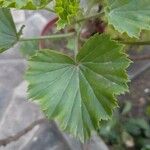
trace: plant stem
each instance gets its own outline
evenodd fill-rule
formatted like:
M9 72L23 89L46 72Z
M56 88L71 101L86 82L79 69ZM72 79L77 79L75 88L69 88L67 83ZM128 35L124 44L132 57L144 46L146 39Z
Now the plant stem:
M93 18L94 18L104 15L104 12L99 12L101 13L97 13L89 16L84 17L79 19L74 22L73 23L73 24L82 22L83 21Z
M57 39L70 37L76 34L73 32L69 33L63 34L58 34L46 36L33 37L29 38L21 38L20 37L19 42L28 41L42 40L47 39Z
M150 41L124 41L120 39L112 39L119 42L123 44L130 45L150 45ZM88 39L82 38L81 37L81 41L86 42L87 40Z
M76 61L76 57L78 53L79 44L79 40L78 33L77 34L75 37L75 43L74 56L74 57Z
M117 40L123 44L132 45L150 45L150 41L134 41L136 42L125 41Z
M81 26L79 29L79 25L75 25L76 31L75 40L75 44L74 57L76 61L76 57L78 53L79 47L79 41Z

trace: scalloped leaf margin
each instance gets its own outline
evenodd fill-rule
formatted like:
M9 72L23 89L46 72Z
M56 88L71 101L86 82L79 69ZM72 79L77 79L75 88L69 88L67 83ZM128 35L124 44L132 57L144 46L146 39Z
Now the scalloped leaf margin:
M107 18L108 18L108 23L113 25L115 28L117 30L122 33L126 32L130 37L132 37L139 38L141 30L150 30L150 0L107 0L108 6L105 10Z
M44 111L47 118L56 120L60 128L64 131L68 132L74 136L78 138L83 142L89 138L90 138L93 133L100 127L99 124L101 120L107 120L111 117L113 109L118 106L116 96L128 90L127 82L129 81L125 70L130 65L130 61L124 53L123 50L123 46L111 40L108 36L102 35L97 34L89 39L84 45L79 52L75 60L68 56L55 51L47 50L43 50L39 51L36 55L29 60L29 65L28 70L26 74L26 78L29 83L28 90L29 95L29 99L38 102L42 110Z

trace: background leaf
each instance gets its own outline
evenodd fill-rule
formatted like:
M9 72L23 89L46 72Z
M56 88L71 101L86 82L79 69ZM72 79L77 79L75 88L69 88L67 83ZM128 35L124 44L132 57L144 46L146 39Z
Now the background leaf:
M111 117L113 108L117 106L117 102L115 96L128 90L127 84L128 80L125 70L129 64L129 60L127 58L122 49L122 45L119 45L115 42L110 40L109 36L95 35L87 41L85 45L81 49L77 56L76 61L69 57L60 53L54 51L48 50L44 50L40 51L33 57L29 61L29 68L26 75L26 79L28 80L29 84L28 90L29 94L29 98L38 102L48 118L50 119L54 119L58 122L61 129L67 131L82 141L84 141L91 136L92 132L99 128L99 122L102 120L106 120Z
M44 7L52 0L0 0L0 5L1 7L5 7L9 8L8 7L12 8L25 9L36 9Z
M144 29L150 30L150 0L107 0L108 2L108 7L106 11L107 16L109 24L112 24L118 31L122 33L125 32L131 37L135 37L138 38L141 30Z
M132 107L132 103L129 101L125 101L124 104L124 106L121 112L122 115L125 115L131 111Z
M8 49L14 45L18 40L19 36L18 38L19 34L18 36L15 25L12 18L11 14L9 10L5 8L0 8L0 52L2 52Z
M149 132L147 131L150 130L150 128L149 124L145 119L141 118L132 118L128 120L129 121L124 124L124 125L127 131L133 135L137 136L141 134L142 130L143 131Z

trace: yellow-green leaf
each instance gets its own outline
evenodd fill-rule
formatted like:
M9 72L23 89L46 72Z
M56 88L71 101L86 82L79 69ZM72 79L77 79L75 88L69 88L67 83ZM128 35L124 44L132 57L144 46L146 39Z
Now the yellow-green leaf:
M79 9L79 0L55 0L56 4L55 6L55 10L59 17L58 24L58 28L64 28L66 24L70 24L72 19L78 15Z

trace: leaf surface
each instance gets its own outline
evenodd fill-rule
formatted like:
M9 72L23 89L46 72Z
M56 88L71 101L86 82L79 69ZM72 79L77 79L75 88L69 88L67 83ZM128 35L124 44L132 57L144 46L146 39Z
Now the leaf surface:
M102 120L106 120L111 117L113 108L117 106L117 102L115 96L128 90L127 84L128 80L125 70L129 64L129 60L123 52L122 49L122 45L119 45L115 42L110 40L108 36L95 35L87 41L85 45L81 49L77 56L76 61L69 57L60 53L54 51L48 50L43 50L39 52L33 57L29 61L29 67L26 76L27 81L28 79L29 85L28 90L29 94L29 98L33 100L38 102L48 118L51 119L55 119L58 123L62 130L68 131L70 133L74 136L79 138L81 141L85 141L87 139L91 136L92 132L99 128L99 122Z
M145 29L150 30L150 0L107 0L108 2L108 8L106 11L108 22L114 26L118 31L122 33L125 32L131 37L135 37L138 38L142 29Z
M9 10L5 8L0 8L0 52L2 52L8 49L14 45L18 40L19 36L18 38L19 34L18 36L15 25L12 18L11 14Z

